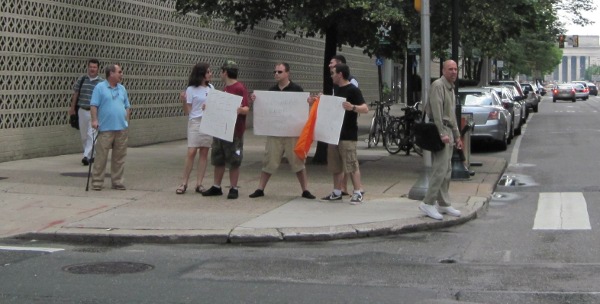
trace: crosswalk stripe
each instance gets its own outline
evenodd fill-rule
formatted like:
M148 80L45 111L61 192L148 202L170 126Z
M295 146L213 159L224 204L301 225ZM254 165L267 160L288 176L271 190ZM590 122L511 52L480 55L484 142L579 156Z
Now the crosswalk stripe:
M23 251L44 252L51 253L55 252L62 251L65 249L59 248L54 248L34 247L26 247L6 246L0 246L0 251Z
M552 192L548 193L540 193L533 228L535 230L591 230L591 227L585 199L581 192Z

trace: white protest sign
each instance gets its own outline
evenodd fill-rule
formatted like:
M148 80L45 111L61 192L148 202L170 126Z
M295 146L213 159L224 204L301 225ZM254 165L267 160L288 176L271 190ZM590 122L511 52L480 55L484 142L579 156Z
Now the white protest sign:
M207 97L206 104L200 126L200 132L231 142L233 141L234 130L237 117L237 110L240 106L243 98L240 96L216 90L210 90Z
M342 106L342 102L344 102L345 98L327 95L321 95L317 111L317 117L315 125L314 140L316 140L336 145L338 144L342 125L345 113L345 110Z
M309 110L309 106L307 100L310 94L309 92L289 92L267 91L254 91L256 98L254 102L253 109L254 134L259 135L289 137L298 137L300 134L308 118Z

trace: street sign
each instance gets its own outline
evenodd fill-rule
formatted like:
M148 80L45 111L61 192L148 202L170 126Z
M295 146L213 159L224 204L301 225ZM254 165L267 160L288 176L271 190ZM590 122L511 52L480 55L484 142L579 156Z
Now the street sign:
M384 62L383 59L378 57L377 59L376 57L376 65L378 66L382 66Z
M407 47L410 50L417 50L421 48L421 45L415 42L410 43Z
M496 64L496 67L499 68L503 68L503 62L504 61L498 60Z

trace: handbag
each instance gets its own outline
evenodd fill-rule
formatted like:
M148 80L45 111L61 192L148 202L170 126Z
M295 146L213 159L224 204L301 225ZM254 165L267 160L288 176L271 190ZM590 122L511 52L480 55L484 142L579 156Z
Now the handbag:
M79 89L77 101L76 102L75 113L76 114L70 115L69 120L71 127L76 129L79 130L79 118L78 113L79 107L78 103L81 91L82 86L85 80L85 77L87 76L82 76L82 77L79 83Z
M414 128L415 140L415 144L425 150L428 150L433 152L440 151L446 146L441 140L440 133L434 122L425 122L426 113L427 112L423 111L423 115L421 120L415 122Z

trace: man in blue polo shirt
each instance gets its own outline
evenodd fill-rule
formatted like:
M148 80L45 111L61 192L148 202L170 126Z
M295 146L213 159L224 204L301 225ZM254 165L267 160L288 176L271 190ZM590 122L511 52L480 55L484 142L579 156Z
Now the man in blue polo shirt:
M112 148L111 163L111 177L113 189L122 190L126 189L123 183L123 176L125 159L127 152L128 130L128 124L130 116L130 103L128 98L128 94L124 86L119 83L122 81L122 70L119 64L110 64L105 68L106 80L96 86L92 94L91 105L92 127L98 131L97 141L95 146L96 152L92 175L92 189L97 191L102 190L104 182L104 174L108 156L108 151Z

